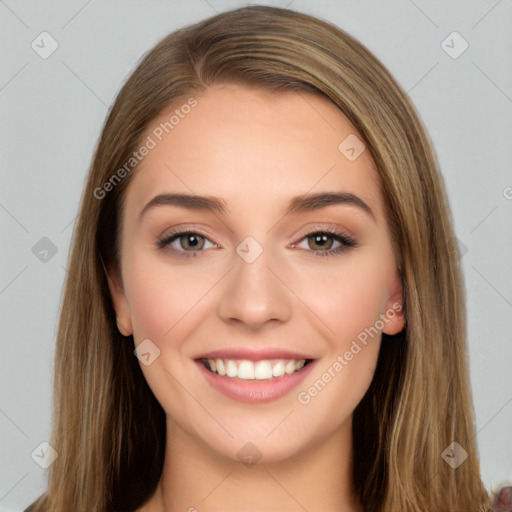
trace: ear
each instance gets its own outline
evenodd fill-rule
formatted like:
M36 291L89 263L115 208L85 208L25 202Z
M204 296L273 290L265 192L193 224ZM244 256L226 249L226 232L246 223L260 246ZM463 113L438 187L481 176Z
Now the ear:
M385 316L385 325L382 332L389 335L394 335L399 333L405 328L404 309L404 300L402 287L398 271L395 271L390 288L389 297L386 305Z
M133 330L131 316L131 311L125 296L120 270L117 268L110 268L105 270L114 309L116 313L117 327L121 334L125 336L129 336L133 334Z

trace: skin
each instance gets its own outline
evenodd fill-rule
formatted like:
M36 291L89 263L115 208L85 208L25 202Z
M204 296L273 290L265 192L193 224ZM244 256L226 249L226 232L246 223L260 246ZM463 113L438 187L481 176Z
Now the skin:
M296 394L309 388L351 345L358 335L403 299L376 169L367 150L351 162L337 149L341 141L357 131L335 106L320 96L298 92L274 93L223 83L196 97L198 104L143 160L127 190L124 204L120 272L111 271L109 282L120 332L133 335L136 346L149 337L161 353L149 366L141 365L144 375L167 416L167 441L163 473L155 494L138 512L185 511L360 511L361 507L351 491L351 415L372 381L381 340L379 332L307 405L299 402ZM275 347L299 351L317 359L311 374L287 395L266 404L246 404L227 397L209 386L193 361L202 352L238 346ZM227 213L194 210L170 205L149 208L140 219L140 212L153 197L166 192L214 196L225 201ZM354 204L336 204L314 210L283 214L294 196L320 192L350 192L370 206L373 216ZM156 248L157 239L179 227L207 236L203 250L187 252L178 239L164 248ZM320 254L341 244L328 236L326 249L310 235L329 228L356 241L356 246L332 255ZM249 235L261 245L263 253L251 264L243 260L234 249ZM258 463L247 468L236 455L248 441L262 453ZM383 332L394 334L403 329L403 317L398 313L384 325ZM174 105L150 126L146 136L175 109Z

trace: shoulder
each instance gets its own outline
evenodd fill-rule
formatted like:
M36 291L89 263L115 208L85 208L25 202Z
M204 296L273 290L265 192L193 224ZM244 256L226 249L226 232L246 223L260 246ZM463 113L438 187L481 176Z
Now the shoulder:
M493 512L507 512L512 510L512 486L504 486L497 492L494 503Z

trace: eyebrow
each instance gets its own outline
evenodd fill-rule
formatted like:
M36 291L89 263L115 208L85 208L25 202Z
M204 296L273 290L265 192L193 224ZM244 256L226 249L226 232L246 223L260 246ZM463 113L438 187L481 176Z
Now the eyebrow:
M219 213L224 214L228 212L227 204L221 199L210 196L202 196L191 194L161 194L156 196L150 201L146 205L139 214L139 221L147 211L158 206L176 206L187 209L203 211L210 211L214 213Z
M375 219L374 213L368 204L356 195L346 192L323 192L325 193L304 194L293 198L290 202L284 214L287 215L293 213L303 212L316 210L333 205L344 204L358 207ZM175 206L187 209L202 211L209 211L213 213L225 214L229 212L226 202L222 199L211 196L201 196L193 194L183 194L169 193L158 195L148 202L139 215L139 221L147 211L159 206Z
M375 219L375 215L369 205L359 197L351 193L345 192L325 192L327 193L303 194L292 199L286 211L286 214L300 212L316 210L333 205L344 204L358 207Z

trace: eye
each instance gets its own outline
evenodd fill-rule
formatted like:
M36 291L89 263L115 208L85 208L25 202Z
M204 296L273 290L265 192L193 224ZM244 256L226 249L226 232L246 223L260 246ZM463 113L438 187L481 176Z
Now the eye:
M182 232L177 232L169 234L158 240L157 245L160 249L169 246L175 250L181 252L199 252L205 249L219 247L203 235L199 233L190 231L184 231Z
M297 244L293 244L293 247L314 251L320 255L331 255L338 254L351 248L356 246L355 241L343 234L326 231L318 231L309 234L298 242Z

